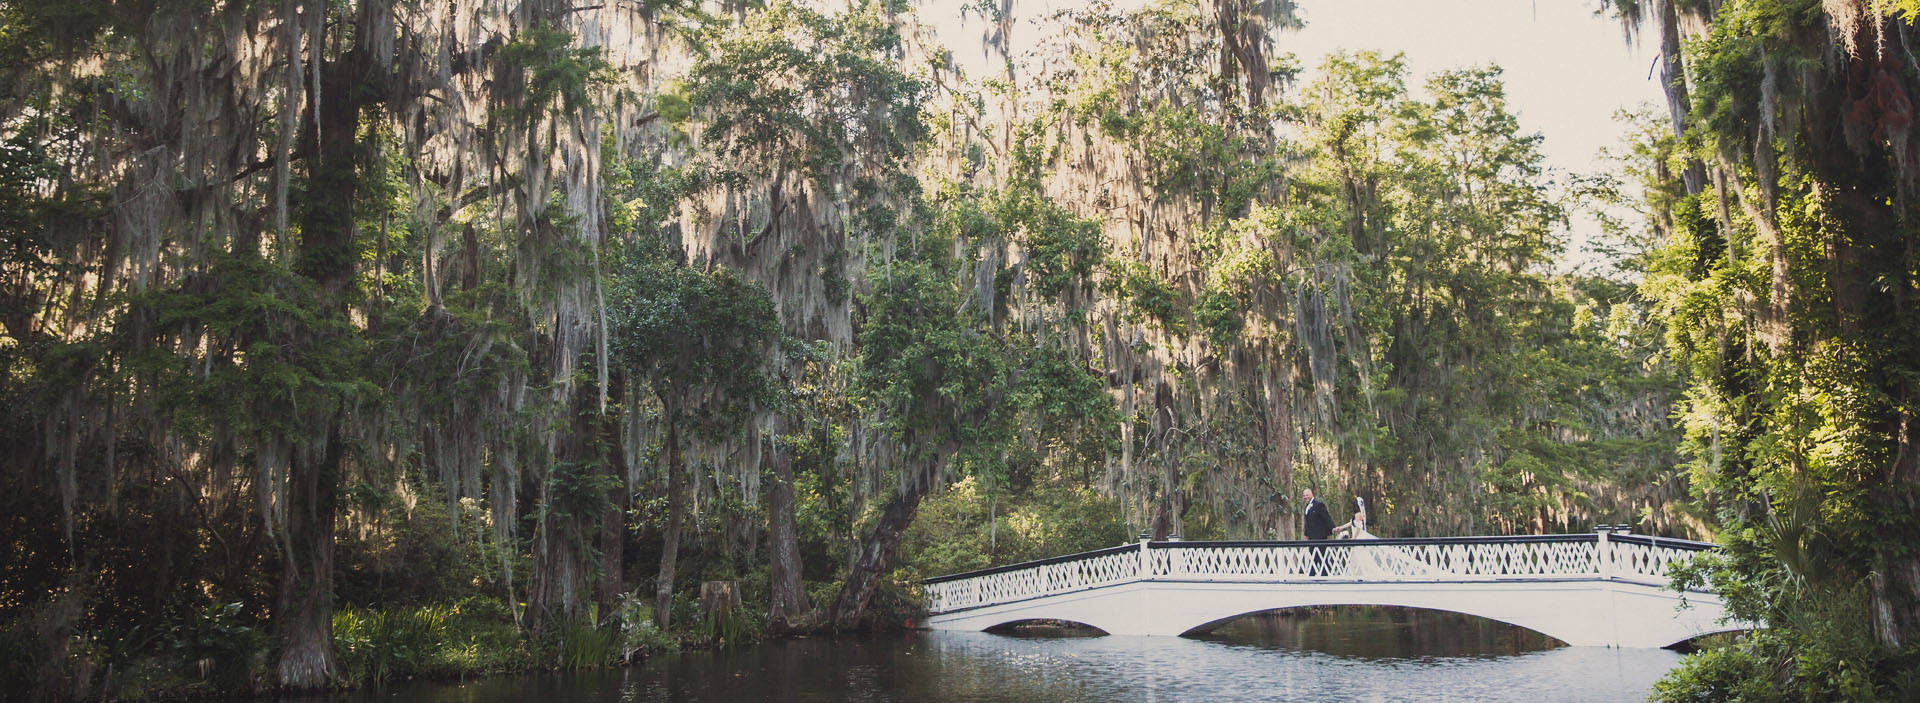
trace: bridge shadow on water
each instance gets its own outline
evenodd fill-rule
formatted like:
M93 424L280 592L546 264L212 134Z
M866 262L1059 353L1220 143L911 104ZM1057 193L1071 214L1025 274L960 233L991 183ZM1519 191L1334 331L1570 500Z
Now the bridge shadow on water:
M1357 605L1353 606L1320 606L1263 611L1209 624L1186 636L1233 646L1317 652L1333 656L1369 659L1417 659L1437 657L1491 657L1516 655L1567 646L1564 642L1534 631L1490 619L1446 611L1386 606Z
M1438 657L1501 657L1541 651L1567 646L1562 641L1528 629L1477 616L1438 610L1370 605L1295 607L1256 612L1208 624L1187 634L1187 638L1236 647L1311 652L1340 657L1367 659L1418 659ZM1081 638L1106 636L1102 630L1076 622L1056 620L1021 620L988 629L989 633L1022 638Z

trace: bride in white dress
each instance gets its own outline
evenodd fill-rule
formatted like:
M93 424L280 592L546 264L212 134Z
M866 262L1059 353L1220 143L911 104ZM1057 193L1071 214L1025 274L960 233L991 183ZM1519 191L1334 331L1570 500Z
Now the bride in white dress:
M1359 539L1372 539L1376 537L1366 530L1367 518L1365 502L1363 498L1356 497L1357 511L1350 522L1339 526L1334 529L1334 534L1342 538Z
M1433 573L1435 569L1406 553L1403 547L1384 545L1356 545L1348 548L1348 575L1360 578L1380 578L1394 576L1408 576ZM1371 540L1377 538L1367 530L1367 514L1364 499L1356 497L1357 511L1350 522L1335 528L1335 534L1343 538L1357 540Z

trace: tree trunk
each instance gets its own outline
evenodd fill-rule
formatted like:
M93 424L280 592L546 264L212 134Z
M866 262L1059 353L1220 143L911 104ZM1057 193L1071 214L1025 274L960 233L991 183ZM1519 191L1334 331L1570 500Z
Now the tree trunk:
M303 452L296 450L289 471L287 534L290 548L284 556L280 593L274 617L281 645L277 674L282 687L295 690L315 690L324 688L338 676L331 644L332 589L334 543L341 455L340 429L337 425L328 430L327 445L319 462L311 464L301 458Z
M287 550L274 620L281 648L277 670L282 687L307 691L325 687L337 677L331 637L334 532L344 448L341 434L345 418L342 408L325 411L328 430L319 462L311 462L312 453L295 446L288 469ZM359 148L356 140L361 102L349 97L364 57L357 49L330 64L324 74L323 93L340 97L329 101L314 100L302 139L312 157L307 186L309 200L302 216L300 245L294 269L320 285L323 292L322 315L347 317L346 296L355 271L353 205L357 197ZM296 332L295 346L316 349L336 344L338 340L320 336L323 332Z
M809 610L802 580L802 567L797 536L795 509L792 445L786 438L792 430L790 421L783 414L777 421L776 438L772 461L775 479L769 491L770 593L769 627L778 630L787 629L794 618L804 617Z
M1683 139L1690 104L1685 77L1675 0L1660 0L1657 11L1661 40L1660 78L1668 105L1671 128L1676 139ZM1705 178L1704 166L1699 160L1690 158L1682 175L1687 195L1697 195L1703 191Z
M600 605L602 616L614 613L625 593L624 566L625 552L624 548L625 534L625 488L617 485L611 492L613 504L602 517L599 539L601 556L601 573L598 585L597 601Z
M529 626L533 631L544 631L555 621L568 621L577 617L581 610L581 593L587 579L586 566L581 554L582 532L579 518L569 515L562 517L550 517L539 527L535 539L532 570L528 594ZM551 506L551 493L542 489L539 498L540 504Z
M1150 526L1151 539L1158 541L1166 540L1171 533L1172 517L1170 487L1165 487L1155 506L1155 511Z
M1880 643L1894 649L1904 648L1920 641L1920 559L1905 541L1883 539L1876 544L1876 564L1870 575L1872 613L1876 637ZM1898 490L1883 492L1894 513L1911 515L1910 503L1900 504L1920 492L1920 424L1911 412L1900 412L1896 432L1895 457L1891 467L1891 484Z
M905 531L909 526L920 504L931 488L938 463L930 461L922 470L921 480L909 482L908 490L896 494L886 505L875 528L866 541L837 598L830 616L832 626L837 630L851 630L860 628L867 607Z
M543 630L553 621L574 621L581 617L591 577L587 543L597 526L587 511L588 505L562 505L555 511L549 479L541 484L540 504L549 508L536 536L529 602L534 630ZM596 465L593 438L598 427L593 410L592 394L575 393L569 404L570 423L566 426L549 472L561 471L563 466L572 471L600 470L582 468Z
M609 492L609 503L601 520L599 540L601 559L601 576L598 586L598 600L603 616L615 613L626 591L624 573L626 527L626 510L631 499L632 490L626 479L632 475L630 459L621 437L619 415L612 413L602 413L600 430L602 438L612 445L608 455L610 470L615 473ZM610 379L610 395L624 403L624 380L620 374L613 374Z
M670 418L667 442L668 518L664 531L662 550L656 584L654 621L660 630L667 631L671 623L671 608L674 589L673 585L682 526L685 520L685 491L678 422ZM673 412L669 408L669 418Z

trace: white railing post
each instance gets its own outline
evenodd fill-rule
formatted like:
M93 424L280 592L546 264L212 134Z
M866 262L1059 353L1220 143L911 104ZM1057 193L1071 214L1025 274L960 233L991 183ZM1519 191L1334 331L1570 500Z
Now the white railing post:
M1598 575L1602 580L1611 578L1612 567L1611 563L1612 559L1609 537L1611 530L1610 526L1603 525L1596 528L1596 558Z
M1151 567L1148 547L1150 538L1142 537L1139 544L1139 548L1137 578L1144 580L1151 576Z

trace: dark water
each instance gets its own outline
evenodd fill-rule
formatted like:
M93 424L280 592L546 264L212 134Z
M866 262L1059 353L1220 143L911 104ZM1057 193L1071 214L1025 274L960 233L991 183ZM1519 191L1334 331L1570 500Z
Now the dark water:
M419 701L430 703L489 703L515 701L651 702L656 701L901 701L923 703L950 701L1241 701L1292 700L1357 701L1450 700L1483 701L1643 701L1653 682L1680 660L1674 651L1562 647L1537 634L1469 617L1421 611L1346 608L1241 619L1203 638L1032 636L1028 634L921 632L791 640L732 650L661 656L629 669L587 673L500 677L457 683L406 683L334 697L336 702Z

